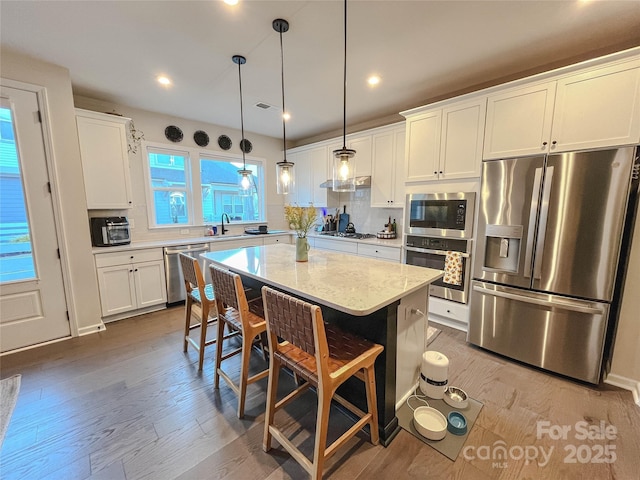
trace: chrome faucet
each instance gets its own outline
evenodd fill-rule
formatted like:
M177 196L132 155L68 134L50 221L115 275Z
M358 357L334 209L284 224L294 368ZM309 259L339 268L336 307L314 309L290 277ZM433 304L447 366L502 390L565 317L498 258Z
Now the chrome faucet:
M223 213L222 215L221 222L221 234L224 235L226 231L227 233L229 230L224 228L224 220L226 216L227 222L228 225L231 222L227 213Z

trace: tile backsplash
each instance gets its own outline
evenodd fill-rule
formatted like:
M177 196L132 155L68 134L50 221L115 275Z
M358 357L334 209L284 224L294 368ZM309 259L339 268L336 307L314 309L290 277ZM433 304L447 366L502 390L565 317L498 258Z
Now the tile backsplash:
M397 226L398 236L402 234L403 214L403 208L373 208L370 206L371 196L371 190L368 188L358 189L352 193L339 193L331 191L328 192L328 203L331 205L338 205L341 213L346 204L346 211L350 216L350 220L355 226L356 232L363 233L374 233L384 230L384 225L388 222L390 216L392 223L395 218ZM336 208L328 208L328 213L334 213Z

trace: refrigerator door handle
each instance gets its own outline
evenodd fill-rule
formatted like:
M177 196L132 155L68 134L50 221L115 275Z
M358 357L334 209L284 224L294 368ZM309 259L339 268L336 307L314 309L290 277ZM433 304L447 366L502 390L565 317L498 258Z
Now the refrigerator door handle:
M535 171L529 218L525 255L524 264L524 272L523 274L525 278L531 278L531 269L533 250L533 244L535 229L536 216L538 208L538 203L543 168L536 168Z
M486 295L495 296L527 303L548 307L555 307L580 313L604 315L604 308L596 307L589 307L581 304L555 300L553 301L549 301L538 298L518 294L510 293L505 291L489 289L477 285L473 285L473 290Z
M540 212L540 218L538 232L536 243L536 253L534 263L534 271L533 275L534 279L540 279L542 274L542 263L548 216L549 208L549 203L553 179L554 167L550 165L547 169L544 182L542 200Z

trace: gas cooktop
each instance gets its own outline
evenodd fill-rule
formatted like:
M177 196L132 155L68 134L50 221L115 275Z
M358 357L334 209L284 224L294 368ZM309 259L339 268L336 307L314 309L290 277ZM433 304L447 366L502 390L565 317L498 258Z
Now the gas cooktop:
M363 233L350 233L334 231L327 231L323 232L318 232L322 235L333 236L345 238L362 239L374 238L377 236L373 234Z

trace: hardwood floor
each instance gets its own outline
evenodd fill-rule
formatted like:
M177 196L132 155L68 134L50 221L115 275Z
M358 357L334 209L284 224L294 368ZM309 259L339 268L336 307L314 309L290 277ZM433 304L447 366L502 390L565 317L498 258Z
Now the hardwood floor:
M307 479L304 470L278 446L268 454L262 451L263 420L266 379L249 389L246 418L240 421L235 415L236 397L224 383L216 392L212 387L214 346L207 350L203 374L198 376L196 351L182 352L183 307L174 308L109 324L106 331L2 357L0 367L2 379L19 372L23 375L20 395L0 455L1 479L259 479ZM353 439L328 462L324 478L352 480L449 478L470 479L557 479L561 478L636 479L640 470L640 408L633 403L631 392L604 385L598 388L589 387L506 360L467 345L463 333L436 325L444 330L428 348L445 353L450 358L449 381L485 404L457 461L453 462L403 430L387 448L371 445L363 432ZM316 396L309 391L301 402L294 402L276 418L311 455L316 403ZM351 423L337 410L332 412L330 436L336 439ZM580 439L585 424L599 430L601 423L609 428L609 439ZM552 439L546 431L538 433L537 425L547 425L553 434L562 427L570 428L565 439ZM265 368L260 354L253 354L254 369ZM280 382L285 389L292 384L286 375ZM543 463L542 452L549 458Z

